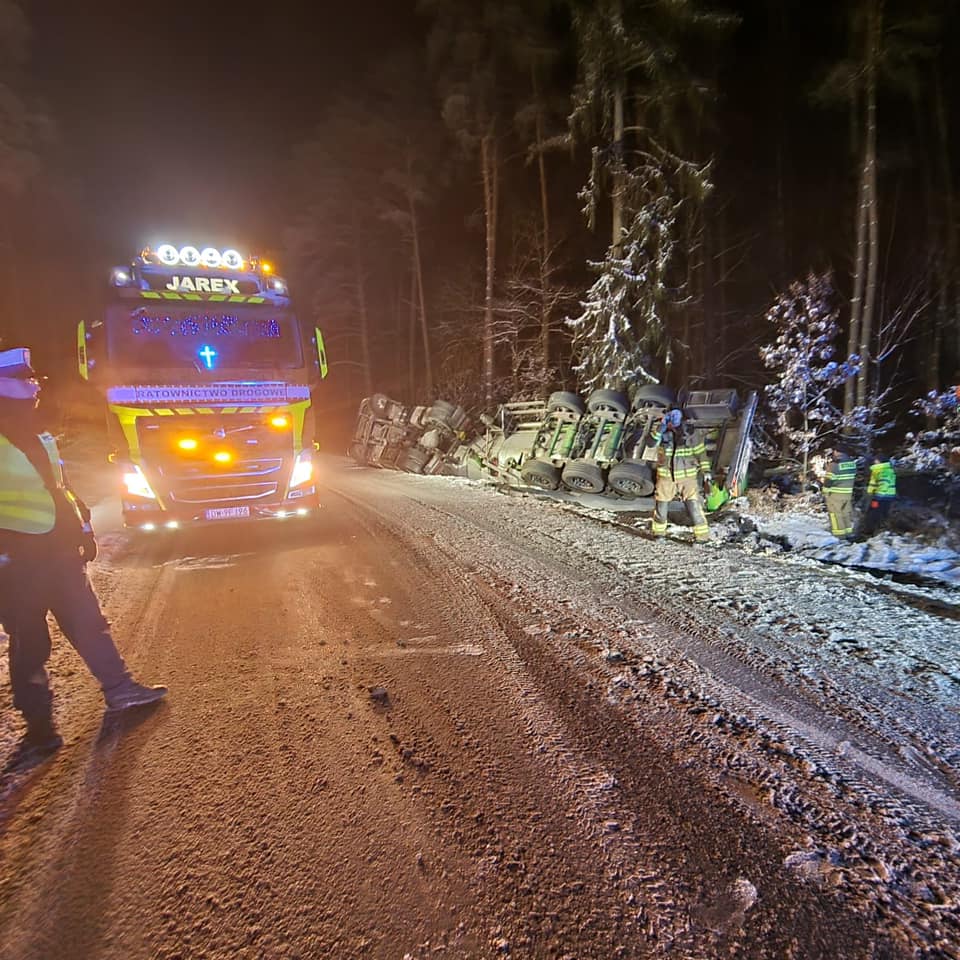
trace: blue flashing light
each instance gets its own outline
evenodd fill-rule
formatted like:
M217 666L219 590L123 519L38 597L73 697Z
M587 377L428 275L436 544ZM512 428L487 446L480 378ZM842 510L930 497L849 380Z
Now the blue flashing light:
M198 356L203 360L205 366L208 370L213 369L217 355L217 351L213 349L208 345L204 345L198 352Z

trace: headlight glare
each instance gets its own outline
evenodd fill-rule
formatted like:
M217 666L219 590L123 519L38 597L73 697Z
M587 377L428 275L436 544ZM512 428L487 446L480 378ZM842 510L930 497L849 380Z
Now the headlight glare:
M139 466L133 465L131 469L123 473L123 480L127 490L130 495L148 499L156 499L156 496L145 476Z
M294 465L291 477L290 485L291 489L300 486L310 481L313 475L313 465L309 453L303 451L298 457Z

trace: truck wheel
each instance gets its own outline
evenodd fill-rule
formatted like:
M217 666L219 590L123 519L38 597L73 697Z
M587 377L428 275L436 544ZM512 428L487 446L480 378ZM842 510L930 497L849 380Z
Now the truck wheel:
M369 402L370 408L375 415L380 418L384 417L392 401L384 394L378 393L369 398Z
M466 415L463 408L449 402L441 400L436 400L423 417L424 424L433 424L457 432L462 426L466 419Z
M531 459L524 461L521 470L521 478L527 485L549 490L557 490L560 485L560 470L550 462L537 459Z
M603 492L605 485L603 473L600 467L592 461L580 460L574 460L567 463L562 472L562 483L573 492L598 494Z
M400 463L400 467L403 471L416 474L422 474L425 467L432 456L432 452L419 447L413 447L407 451Z
M629 400L622 392L603 389L593 390L587 401L587 408L590 413L614 412L625 416L630 410Z
M350 445L348 452L348 455L359 465L363 466L367 465L366 447L363 444L355 443Z
M547 411L551 413L554 412L564 412L582 415L585 411L585 406L583 400L575 393L564 391L559 391L551 394L547 403Z
M635 410L652 407L668 408L674 405L676 401L676 394L672 389L662 384L648 384L638 388L634 393L633 406Z
M649 464L632 461L624 461L614 465L610 470L608 476L608 486L622 496L627 498L646 497L653 493L655 487L652 470Z

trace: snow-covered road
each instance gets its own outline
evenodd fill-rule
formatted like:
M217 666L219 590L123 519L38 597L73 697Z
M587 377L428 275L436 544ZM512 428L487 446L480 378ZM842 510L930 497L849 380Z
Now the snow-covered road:
M3 778L0 796L0 957L496 957L960 957L960 844L960 630L952 597L790 557L757 555L732 544L705 548L645 540L609 519L468 482L363 470L329 459L325 516L316 528L243 527L142 543L108 532L95 576L125 652L143 674L171 683L170 704L121 726L101 723L95 690L62 643L53 664L66 748L47 768ZM17 729L7 703L0 705L0 748L9 749Z

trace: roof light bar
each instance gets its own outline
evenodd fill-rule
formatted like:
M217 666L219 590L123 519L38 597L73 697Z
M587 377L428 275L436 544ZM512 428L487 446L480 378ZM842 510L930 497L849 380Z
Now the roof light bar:
M145 260L152 256L164 266L172 267L180 265L191 267L224 268L231 270L242 270L246 265L246 261L240 253L233 248L222 251L212 247L204 247L201 252L196 246L188 245L179 248L169 243L162 243L155 251L145 250L143 255Z

